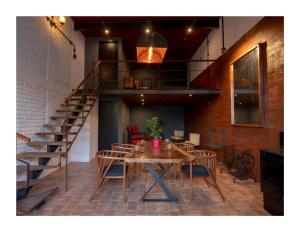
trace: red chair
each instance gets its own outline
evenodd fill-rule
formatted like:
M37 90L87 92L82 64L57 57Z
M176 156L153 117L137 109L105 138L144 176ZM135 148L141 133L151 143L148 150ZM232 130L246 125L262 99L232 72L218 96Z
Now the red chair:
M137 125L132 125L129 127L127 127L128 135L128 143L131 144L137 144L139 140L148 140L148 138L146 134L144 133L146 132L139 132L139 129Z

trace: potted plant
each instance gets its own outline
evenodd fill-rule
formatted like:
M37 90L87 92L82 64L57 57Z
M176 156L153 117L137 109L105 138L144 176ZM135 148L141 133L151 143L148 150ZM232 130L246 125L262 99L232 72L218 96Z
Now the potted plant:
M150 137L152 140L152 147L155 148L159 148L160 146L160 141L162 133L162 128L164 124L164 121L161 119L157 117L152 117L152 118L147 120L146 127L149 131L150 133Z

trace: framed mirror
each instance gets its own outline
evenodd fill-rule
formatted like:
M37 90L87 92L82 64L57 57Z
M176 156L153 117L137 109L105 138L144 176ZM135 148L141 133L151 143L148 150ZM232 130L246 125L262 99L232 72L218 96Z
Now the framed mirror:
M263 70L264 66L262 62L262 55L264 48L261 44L252 49L232 63L231 68L231 92L232 100L231 98L232 125L259 126L264 126L264 82L263 78L265 71Z

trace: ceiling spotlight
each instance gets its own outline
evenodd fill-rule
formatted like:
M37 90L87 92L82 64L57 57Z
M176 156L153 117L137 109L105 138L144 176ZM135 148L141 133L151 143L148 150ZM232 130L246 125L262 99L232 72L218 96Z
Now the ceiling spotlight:
M140 96L143 97L145 95L141 94Z
M146 28L145 32L148 34L149 32L150 34L150 28Z
M142 102L144 102L144 99L142 99Z
M109 34L109 30L107 29L105 29L105 34Z
M189 27L187 30L188 33L191 33L192 31L192 27Z
M143 107L144 106L144 102L142 102Z
M189 94L189 97L192 97L192 94Z

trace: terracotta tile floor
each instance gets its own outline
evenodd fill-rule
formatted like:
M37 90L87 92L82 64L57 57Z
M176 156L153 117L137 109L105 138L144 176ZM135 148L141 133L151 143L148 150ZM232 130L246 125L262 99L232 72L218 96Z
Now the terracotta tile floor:
M47 183L36 185L34 191L38 191L52 186L59 186L60 190L46 201L39 209L33 211L30 215L93 215L97 216L108 215L151 215L155 216L164 215L263 215L270 215L263 208L263 197L260 189L260 185L251 181L233 183L232 178L229 174L217 172L217 180L226 199L225 203L214 188L209 188L203 180L198 178L193 180L193 201L189 203L188 196L188 179L184 178L184 186L181 193L179 189L179 178L175 179L170 175L164 176L165 183L169 186L170 190L175 194L179 201L177 203L161 202L154 202L146 203L139 201L145 191L153 182L153 178L146 170L142 171L136 171L135 176L131 167L129 177L128 201L124 202L122 198L122 180L112 179L106 181L98 192L94 200L89 202L90 195L95 185L95 162L87 163L71 163L69 166L69 190L66 192L64 188L64 168L54 172L47 177ZM163 197L164 195L158 186L152 190L150 197Z

